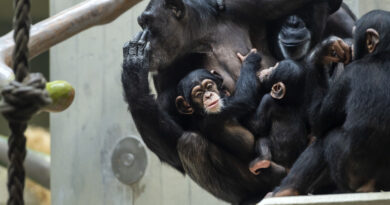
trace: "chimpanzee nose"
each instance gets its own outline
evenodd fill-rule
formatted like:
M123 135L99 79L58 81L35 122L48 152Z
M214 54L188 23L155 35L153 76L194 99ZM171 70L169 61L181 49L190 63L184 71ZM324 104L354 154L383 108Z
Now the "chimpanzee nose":
M205 94L205 98L208 99L212 97L212 92L206 92Z
M140 25L144 30L147 25L151 25L150 24L153 18L152 16L153 14L149 11L144 11L137 19L139 25Z
M291 27L294 28L299 28L300 26L300 18L298 16L294 15L290 16L287 19L286 24Z

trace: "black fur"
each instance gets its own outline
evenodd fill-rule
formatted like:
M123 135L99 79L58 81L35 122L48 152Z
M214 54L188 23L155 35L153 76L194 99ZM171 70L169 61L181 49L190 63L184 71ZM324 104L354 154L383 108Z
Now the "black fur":
M330 87L324 98L314 110L315 114L313 120L313 132L318 138L310 147L305 150L294 165L289 174L283 181L278 190L296 189L300 194L305 194L319 176L328 173L342 192L390 190L390 178L387 174L390 170L388 148L390 144L389 114L390 100L389 88L390 68L390 43L389 39L390 19L390 12L377 10L364 15L356 24L357 28L354 39L355 55L355 61L346 66L345 72ZM380 41L374 53L368 53L365 40L367 28L375 28L380 35Z
M139 18L139 23L143 29L144 38L137 37L125 47L122 80L126 100L137 128L146 145L163 161L180 171L189 175L200 185L219 198L234 203L239 203L251 198L260 199L280 181L265 177L260 179L248 172L247 164L241 162L233 156L196 133L185 132L185 128L189 127L189 119L178 114L174 104L174 100L177 93L176 88L179 81L192 70L201 67L218 71L224 79L224 85L233 93L234 85L239 73L240 63L235 56L237 52L245 53L253 47L252 42L259 43L262 48L265 43L263 31L265 27L259 24L259 20L276 19L291 13L305 4L314 2L317 0L285 0L281 1L225 0L225 9L221 11L215 8L216 2L209 0L183 0L184 6L179 5L175 6L172 0L167 8L164 0L152 0ZM158 96L156 101L149 93L147 74L151 70L159 70L154 78ZM145 41L150 44L149 56L144 56ZM253 40L254 36L262 41Z

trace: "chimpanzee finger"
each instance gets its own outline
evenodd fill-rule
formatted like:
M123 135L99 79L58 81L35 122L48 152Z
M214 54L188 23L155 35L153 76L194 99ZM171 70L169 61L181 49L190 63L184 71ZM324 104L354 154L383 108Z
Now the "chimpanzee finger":
M345 59L345 51L342 49L341 44L341 40L339 40L334 44L333 48L336 52L337 55L340 59L341 60Z
M238 58L240 59L241 63L245 60L246 56L244 56L240 53L237 53Z
M128 55L129 54L130 42L129 41L125 43L123 47L123 58L126 58Z
M147 39L147 36L148 30L144 30L142 33L142 34L139 40L138 41L139 46L140 45L144 45Z
M339 62L340 60L340 58L338 57L325 56L323 60L324 62L322 63L327 64L334 62Z
M143 31L141 31L137 33L134 38L130 41L129 50L129 55L136 55L137 53L137 44L142 35Z
M350 63L352 56L352 52L351 48L348 44L343 41L342 40L341 44L340 44L342 48L345 52L345 59L344 64L346 64Z
M151 48L150 42L147 42L145 47L144 50L144 54L143 52L144 57L148 64L150 60Z

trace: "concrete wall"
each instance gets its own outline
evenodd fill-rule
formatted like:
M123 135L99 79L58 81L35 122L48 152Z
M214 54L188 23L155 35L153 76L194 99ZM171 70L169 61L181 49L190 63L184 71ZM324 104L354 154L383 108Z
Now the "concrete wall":
M132 37L140 29L136 22L136 18L146 5L147 1L143 2L109 25L94 28L80 34L52 48L50 54L51 80L61 79L66 80L73 84L76 89L76 98L74 104L65 112L51 115L50 122L52 134L52 203L58 205L77 204L132 204L147 205L152 204L171 205L202 204L224 204L201 189L189 179L179 174L171 168L161 164L154 154L149 152L149 161L146 173L140 182L132 186L124 185L117 180L111 171L110 162L111 154L116 143L124 137L131 135L138 135L122 97L122 92L120 82L120 73L122 57L122 45ZM348 0L347 3L356 11L361 14L372 8L389 8L390 0ZM81 0L50 0L50 13L53 14L81 2Z
M52 48L50 54L51 80L62 79L69 81L76 88L76 97L72 106L65 112L51 115L52 147L52 202L57 205L116 204L152 204L171 205L198 204L200 200L207 204L223 204L203 191L187 178L160 162L154 154L149 153L149 160L146 174L140 182L130 187L121 183L116 179L111 170L111 154L117 142L126 136L138 134L123 100L120 79L122 56L122 45L141 29L136 22L136 18L145 8L148 1L144 1L111 24L90 29ZM83 0L50 0L50 13L54 14Z
M390 10L390 0L344 0L344 2L348 4L358 17L359 17L369 11L375 9Z

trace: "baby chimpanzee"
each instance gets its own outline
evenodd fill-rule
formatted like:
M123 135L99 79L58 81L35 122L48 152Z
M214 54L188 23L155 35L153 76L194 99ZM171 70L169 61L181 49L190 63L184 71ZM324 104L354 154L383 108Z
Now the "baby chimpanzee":
M247 163L255 157L254 148L255 139L252 133L240 124L238 119L247 115L255 110L257 105L259 92L258 91L258 81L256 73L260 67L260 55L252 51L244 61L240 75L237 81L235 92L232 96L222 85L222 79L216 72L210 72L205 69L200 69L193 71L180 81L178 85L178 96L176 99L176 106L179 112L190 116L192 131L197 131L209 138L214 143L219 145L240 159ZM270 165L276 172L284 173L285 169L282 167Z
M273 67L260 71L261 89L269 92L263 96L255 114L250 120L248 124L248 128L258 139L255 146L255 149L259 157L252 162L250 168L253 173L257 173L259 169L268 168L271 161L288 169L290 168L298 157L308 145L313 137L309 137L312 117L310 110L321 101L327 90L329 85L329 76L325 68L332 63L341 62L347 62L351 59L350 49L348 45L340 39L335 37L330 37L315 47L313 51L303 61L284 60Z

